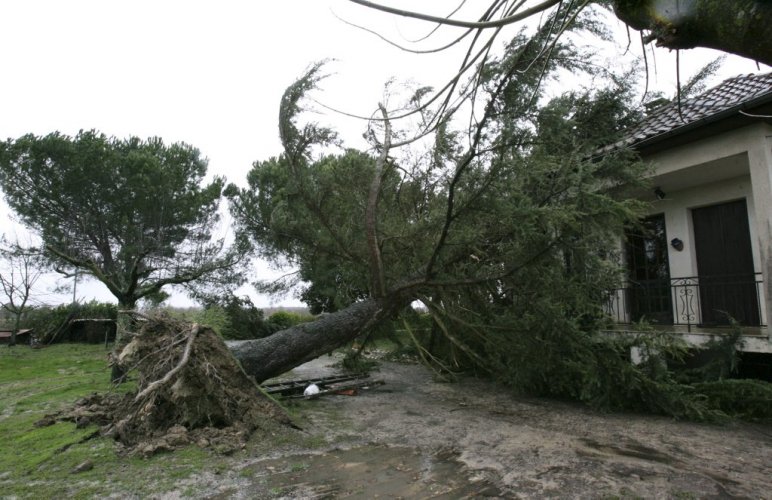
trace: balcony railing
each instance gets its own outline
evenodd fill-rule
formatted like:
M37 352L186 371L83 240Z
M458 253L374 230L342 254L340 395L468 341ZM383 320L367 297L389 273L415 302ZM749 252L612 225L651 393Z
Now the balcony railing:
M667 280L630 281L625 286L609 291L606 307L606 311L618 324L627 324L643 320L662 325L683 325L690 331L692 326L712 327L727 326L732 318L744 326L767 326L764 291L761 273L755 274L674 278Z

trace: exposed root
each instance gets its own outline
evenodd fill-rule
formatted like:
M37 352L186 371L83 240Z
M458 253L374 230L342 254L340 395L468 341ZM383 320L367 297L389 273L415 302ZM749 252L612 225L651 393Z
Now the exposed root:
M140 330L124 348L116 361L137 376L137 391L129 394L95 394L77 402L74 409L66 413L42 419L40 426L59 420L74 421L80 427L91 424L101 425L101 434L112 436L131 452L147 455L193 443L227 453L239 449L254 431L273 429L277 423L290 424L288 416L276 403L259 391L253 380L246 375L223 342L211 329L196 324L192 325L169 318L145 318Z
M135 401L139 401L145 398L153 391L169 383L179 371L185 367L189 361L193 343L199 331L200 327L198 324L194 324L187 336L186 346L182 357L179 363L161 379L150 384L135 396ZM207 363L207 367L212 366ZM206 371L208 375L208 369Z

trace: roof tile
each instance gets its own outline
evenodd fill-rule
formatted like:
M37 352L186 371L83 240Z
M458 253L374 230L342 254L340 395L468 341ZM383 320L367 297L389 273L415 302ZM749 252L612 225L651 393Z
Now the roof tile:
M621 142L625 145L630 146L654 137L677 129L704 118L712 116L767 94L772 94L772 73L758 75L743 75L727 79L717 86L696 97L681 101L680 111L677 103L668 104L655 109L641 122L627 131L624 138Z

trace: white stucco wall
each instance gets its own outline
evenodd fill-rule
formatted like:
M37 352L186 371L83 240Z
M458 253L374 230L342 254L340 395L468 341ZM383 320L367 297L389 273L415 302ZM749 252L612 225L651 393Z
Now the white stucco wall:
M691 213L692 209L745 198L747 205L751 244L755 271L762 273L763 284L761 308L762 323L769 325L772 314L772 126L762 123L758 123L681 146L668 149L645 157L654 167L653 185L661 187L666 194L665 199L657 200L651 195L652 206L649 214L665 213L667 242L677 237L684 242L683 251L678 251L669 245L668 252L671 278L698 276ZM772 327L767 326L767 343L772 342Z
M753 243L758 241L757 236L755 208L750 177L746 176L701 185L678 191L667 191L665 199L653 201L649 214L664 213L667 238L668 243L674 238L680 238L684 243L683 251L678 251L669 245L668 254L671 278L676 278L698 276L691 213L691 209L742 199L746 200L748 211L750 235L752 245L754 268L756 272L761 272L761 266L758 245Z

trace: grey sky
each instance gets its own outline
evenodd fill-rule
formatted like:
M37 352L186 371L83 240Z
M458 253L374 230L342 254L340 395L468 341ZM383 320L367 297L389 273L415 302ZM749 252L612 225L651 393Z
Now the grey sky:
M334 74L325 81L321 101L365 116L374 109L390 76L434 85L451 75L456 54L413 56L402 53L373 36L342 23L332 12L400 40L424 34L428 27L358 7L343 0L226 1L172 0L4 0L0 5L0 45L3 49L3 71L0 77L0 138L17 137L26 133L45 134L55 130L72 135L80 129L94 128L112 136L162 136L166 142L185 141L199 148L210 160L210 171L242 184L253 161L280 153L276 127L280 94L310 63L330 57L337 60L328 67ZM674 94L674 61L665 51L658 51L656 74L652 73L652 86ZM361 146L362 123L331 114L318 118L339 127L350 145ZM682 73L687 75L718 53L702 50L683 53ZM729 76L757 71L753 62L734 57L714 82ZM394 4L441 14L447 3L438 1L414 2L401 1ZM108 299L110 294L93 282L78 296ZM0 221L3 233L11 231L7 206L0 204ZM254 297L259 306L270 303L267 297ZM283 298L282 303L296 303L290 298ZM470 2L470 8L487 2Z

